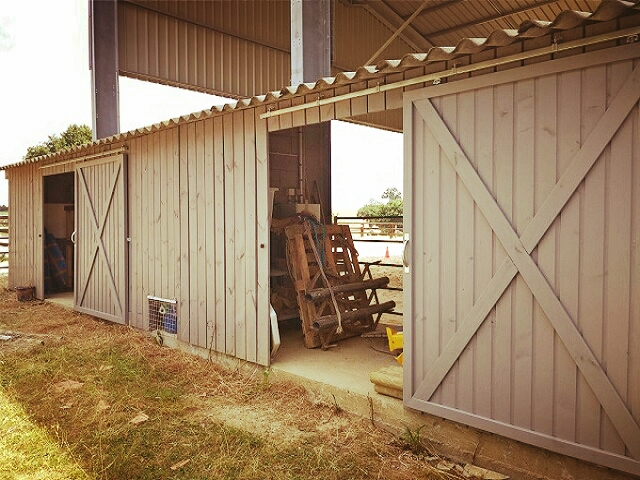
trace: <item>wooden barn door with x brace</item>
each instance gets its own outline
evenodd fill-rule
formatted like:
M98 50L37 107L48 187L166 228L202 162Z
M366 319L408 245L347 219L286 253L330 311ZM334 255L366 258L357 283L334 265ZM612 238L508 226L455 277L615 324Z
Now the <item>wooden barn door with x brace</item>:
M126 206L126 158L121 154L77 165L76 170L76 234L75 263L76 287L74 292L76 309L94 316L125 325L127 318L127 280L126 261L127 249Z
M407 406L589 461L640 474L640 358L636 353L640 347L640 63L638 47L633 45L610 52L598 52L431 87L405 94L405 222L410 239L406 249L409 297L405 299L405 368L404 399Z

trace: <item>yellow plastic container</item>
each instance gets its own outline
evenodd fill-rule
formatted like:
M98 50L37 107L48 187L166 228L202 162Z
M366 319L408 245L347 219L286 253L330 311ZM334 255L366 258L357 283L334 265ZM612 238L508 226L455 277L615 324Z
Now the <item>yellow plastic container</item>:
M392 351L403 349L403 332L394 330L390 327L386 327L386 331L389 345L389 350ZM403 353L395 358L401 366L403 363Z

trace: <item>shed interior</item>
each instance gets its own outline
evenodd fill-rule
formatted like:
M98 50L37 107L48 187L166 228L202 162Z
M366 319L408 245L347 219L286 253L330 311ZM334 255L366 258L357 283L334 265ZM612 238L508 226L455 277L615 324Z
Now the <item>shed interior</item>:
M334 217L331 202L333 183L340 170L340 165L332 164L330 158L310 158L304 149L305 131L316 126L302 126L269 133L269 182L273 200L270 242L270 299L278 320L278 340L272 335L272 362L277 368L294 374L307 375L312 371L316 375L326 376L325 382L338 386L344 386L365 395L373 392L370 373L381 368L398 365L395 358L402 350L390 351L386 330L387 325L397 331L402 329L402 265L401 261L402 235L391 238L382 235L368 224ZM295 261L284 229L295 228L290 225L302 222L306 215L311 215L321 226L318 231L339 223L350 231L355 249L353 260L360 278L364 281L390 276L390 283L377 288L363 290L347 297L357 303L358 295L374 298L363 299L365 305L396 304L396 308L367 316L371 323L365 323L363 330L339 335L329 335L329 342L311 341L312 335L304 328L305 320L300 313L305 304L296 298ZM349 183L363 193L363 198L374 198L380 195L370 184L353 177ZM371 168L371 159L360 155L349 158L361 169ZM355 151L364 151L363 139L355 137L351 140ZM322 184L322 171L331 170L328 187ZM316 284L321 288L325 283L316 271ZM313 252L306 243L306 257L312 257ZM336 311L329 306L324 311ZM331 262L326 261L329 271Z
M74 271L73 267L74 255L74 245L72 239L72 235L75 229L75 220L74 211L75 203L74 196L75 180L73 171L54 175L43 176L43 216L44 234L43 243L45 296L64 293L70 297L74 287Z

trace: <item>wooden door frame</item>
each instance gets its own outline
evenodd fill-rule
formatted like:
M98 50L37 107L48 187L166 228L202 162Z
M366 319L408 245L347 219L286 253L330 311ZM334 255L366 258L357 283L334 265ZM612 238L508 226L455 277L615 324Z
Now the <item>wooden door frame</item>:
M404 374L404 402L407 406L558 452L627 471L637 473L640 457L640 428L536 264L530 256L535 247L640 98L640 64L636 66L566 170L521 236L517 234L504 214L431 103L431 98L578 69L632 59L639 57L636 44L539 64L525 68L491 74L407 93L404 97L405 152L405 222L407 233L412 234L413 117L419 115L436 137L442 150L509 256L498 269L433 366L422 379L415 379L411 368L406 368ZM539 433L424 400L430 398L509 284L519 271L595 394L631 453L632 458L622 456ZM409 319L413 319L411 275L405 274L405 308ZM413 365L412 328L405 328L405 360L408 367Z

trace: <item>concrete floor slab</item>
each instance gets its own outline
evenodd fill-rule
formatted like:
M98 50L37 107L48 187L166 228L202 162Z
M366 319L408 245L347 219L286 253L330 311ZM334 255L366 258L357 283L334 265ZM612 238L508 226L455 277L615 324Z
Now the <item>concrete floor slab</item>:
M389 351L386 336L370 338L354 337L337 342L334 347L324 350L320 348L309 349L304 346L301 327L298 320L280 323L281 346L272 361L271 369L307 378L365 396L374 394L373 385L370 381L369 376L370 372L388 366L398 365L395 358ZM380 326L378 332L385 332Z

